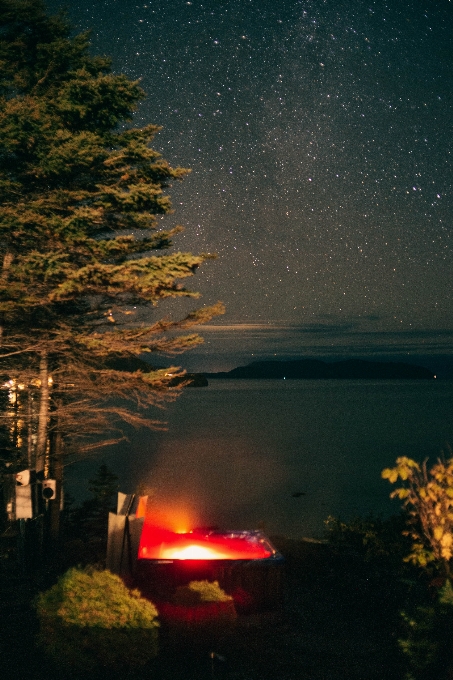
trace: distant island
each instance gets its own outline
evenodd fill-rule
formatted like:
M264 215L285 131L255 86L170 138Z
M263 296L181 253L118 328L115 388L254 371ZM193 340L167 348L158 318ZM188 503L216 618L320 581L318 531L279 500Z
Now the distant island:
M238 367L227 372L205 373L207 379L288 379L292 380L309 379L435 379L434 373L426 368L401 362L377 362L355 359L332 362L326 362L314 359L301 359L299 360L282 361L274 360L252 362L246 366Z

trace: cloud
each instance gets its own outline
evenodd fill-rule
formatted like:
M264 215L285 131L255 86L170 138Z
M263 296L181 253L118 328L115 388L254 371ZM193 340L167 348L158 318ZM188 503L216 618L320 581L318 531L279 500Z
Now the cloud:
M310 336L318 339L325 338L334 341L341 338L356 342L362 339L365 344L379 344L383 342L391 344L438 344L443 347L451 343L453 339L453 328L425 329L421 328L417 329L407 328L395 330L386 330L380 327L381 317L375 316L354 318L340 322L333 318L329 321L317 322L302 324L291 324L278 322L258 323L208 324L198 327L202 335L211 334L220 337L228 338L234 342L235 338L243 340L258 337L265 341L269 338L301 338L306 339Z
M291 327L287 325L277 326L272 323L238 323L234 324L209 324L196 326L198 331L203 332L236 331L265 330L271 330L274 328L278 328Z
M409 329L385 330L380 327L380 318L370 319L352 319L340 323L336 320L305 324L261 323L209 324L199 329L206 342L196 353L215 360L227 354L241 355L244 360L275 357L330 356L344 357L395 354L405 355L418 354L450 354L453 343L453 330L448 328L438 329Z

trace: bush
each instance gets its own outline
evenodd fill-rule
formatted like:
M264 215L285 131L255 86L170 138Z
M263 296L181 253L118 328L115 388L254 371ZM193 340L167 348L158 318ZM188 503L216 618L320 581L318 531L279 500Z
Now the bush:
M405 566L403 559L410 547L410 541L403 533L405 526L405 519L403 515L396 515L385 519L369 514L364 517L355 517L346 522L334 517L329 516L325 522L325 534L329 545L336 550L360 557L363 561L381 569L392 571L396 573L404 571Z
M232 597L226 594L220 587L218 581L210 582L206 580L200 581L192 581L186 585L178 587L172 599L174 604L185 606L193 606L210 602L225 602L232 601Z
M420 465L415 461L406 457L397 458L395 467L382 470L382 477L388 479L391 484L399 480L402 485L391 493L391 497L400 499L407 514L408 526L406 533L412 540L411 550L405 560L425 569L430 575L437 572L452 579L453 553L453 456L446 460L442 451L442 457L428 470L427 459Z
M157 610L151 602L142 598L138 590L129 590L119 577L107 571L97 571L93 569L78 569L72 568L49 590L39 595L35 603L40 624L38 644L57 666L76 672L83 671L84 675L101 667L119 669L142 666L158 654L158 633Z
M407 672L404 680L431 680L435 677L439 680L451 678L453 671L453 589L450 581L447 581L441 589L436 600L424 606L418 606L411 612L405 611L401 612L405 637L399 639L398 643L407 663Z
M187 643L191 646L211 646L218 643L233 631L237 618L233 598L225 593L219 586L218 582L205 581L192 581L187 585L178 587L170 603L162 603L159 610L170 637L170 642L181 644Z

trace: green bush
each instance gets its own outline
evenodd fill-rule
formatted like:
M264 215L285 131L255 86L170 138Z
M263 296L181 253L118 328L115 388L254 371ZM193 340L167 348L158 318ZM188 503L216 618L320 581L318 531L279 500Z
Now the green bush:
M407 666L405 680L431 680L435 678L439 680L451 678L453 670L453 589L450 581L446 581L445 585L440 589L437 599L424 606L415 607L412 612L405 611L401 613L402 617L404 636L397 641L405 658Z
M192 581L187 585L178 587L171 602L161 603L159 610L171 643L178 645L187 645L191 647L211 647L220 643L226 637L233 632L237 618L233 598L225 593L219 586L218 582L205 581Z
M174 604L185 606L195 606L203 603L214 602L223 602L232 601L232 597L226 594L220 587L218 581L210 582L206 580L200 581L192 581L186 585L178 587L172 599Z
M334 517L330 516L325 521L325 535L329 545L336 550L360 557L363 561L374 566L397 572L407 571L403 560L410 547L410 539L403 534L406 527L404 515L396 515L385 519L369 514L363 517L354 517L346 522Z
M40 626L38 644L57 666L76 672L91 672L100 667L118 669L142 666L158 654L158 632L157 611L153 604L141 596L138 590L129 590L120 578L107 571L97 571L91 568L83 569L72 568L51 588L37 597L36 606Z

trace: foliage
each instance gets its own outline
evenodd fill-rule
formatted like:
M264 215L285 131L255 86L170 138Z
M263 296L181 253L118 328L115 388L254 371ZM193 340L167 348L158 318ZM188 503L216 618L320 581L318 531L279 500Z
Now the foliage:
M116 510L116 504L118 488L118 478L106 465L102 463L93 479L89 480L89 489L93 496L86 500L78 507L70 508L64 512L64 536L66 540L63 557L63 562L68 566L71 564L105 563L108 531L108 513Z
M407 542L401 535L404 524L404 516L398 515L385 519L369 514L364 517L355 517L347 522L335 517L329 516L325 522L325 533L328 543L337 550L348 551L360 556L368 563L377 562L381 564L386 563L396 568L396 562L403 557Z
M51 588L37 597L36 606L40 627L38 643L49 657L59 666L86 674L100 666L120 669L144 665L147 661L157 655L157 636L158 632L157 611L152 603L142 598L139 591L127 589L120 578L107 571L83 570L72 568Z
M403 532L412 542L405 561L423 568L429 575L440 571L443 575L444 584L436 599L431 598L418 606L406 607L402 613L403 634L398 643L408 664L406 680L429 680L434 677L441 679L451 677L453 648L451 632L453 628L453 588L451 582L451 564L453 553L453 458L441 458L429 468L427 459L421 464L407 457L398 457L395 467L384 469L381 476L392 484L401 483L390 495L402 501L406 517L406 528Z
M29 391L40 391L37 458L45 456L45 431L52 411L52 422L71 437L77 451L84 450L80 441L106 432L115 420L138 426L159 427L159 422L138 412L150 406L161 406L180 392L173 381L182 371L174 365L161 370L150 364L134 364L143 353L168 356L196 346L202 339L191 328L224 311L221 304L194 310L181 319L151 317L150 311L160 300L199 296L183 284L211 255L167 251L180 228L160 229L160 217L172 212L167 188L187 175L189 170L172 166L150 145L159 128L151 124L139 129L130 125L135 111L144 94L138 83L112 73L109 58L90 55L88 34L71 36L71 28L63 15L48 17L42 0L0 0L0 317L2 374L22 381ZM95 439L84 447L100 445Z
M199 581L192 581L188 584L177 588L173 599L174 604L186 606L193 606L204 603L213 602L223 602L232 601L233 598L225 593L220 587L217 581L212 582L205 580Z
M187 645L192 648L196 647L211 648L221 642L221 640L233 632L237 619L237 614L232 597L226 594L219 586L218 582L204 581L192 581L187 585L178 587L170 603L166 602L159 605L159 612L169 637L169 642L178 646Z
M436 600L426 605L417 607L411 612L405 611L401 612L404 636L397 641L408 665L408 670L405 676L406 680L430 680L434 678L442 679L451 677L453 652L453 640L452 636L453 624L453 587L448 579L440 591Z
M395 484L399 479L403 484L391 493L392 498L398 498L403 501L403 507L407 513L410 527L407 533L413 540L411 552L406 559L419 566L426 568L431 565L442 569L445 575L450 576L453 551L453 458L446 460L439 459L428 471L426 459L422 465L406 457L397 458L396 467L383 470L382 477Z
M73 510L70 517L70 521L72 526L72 532L77 534L86 539L103 537L106 539L108 519L108 513L115 511L118 488L118 477L109 470L107 466L104 464L99 468L95 477L89 481L89 489L92 493L92 497L84 501L80 507Z
M91 492L101 508L110 511L114 509L118 490L118 476L110 471L106 465L107 464L101 464L95 477L89 481L89 491Z

